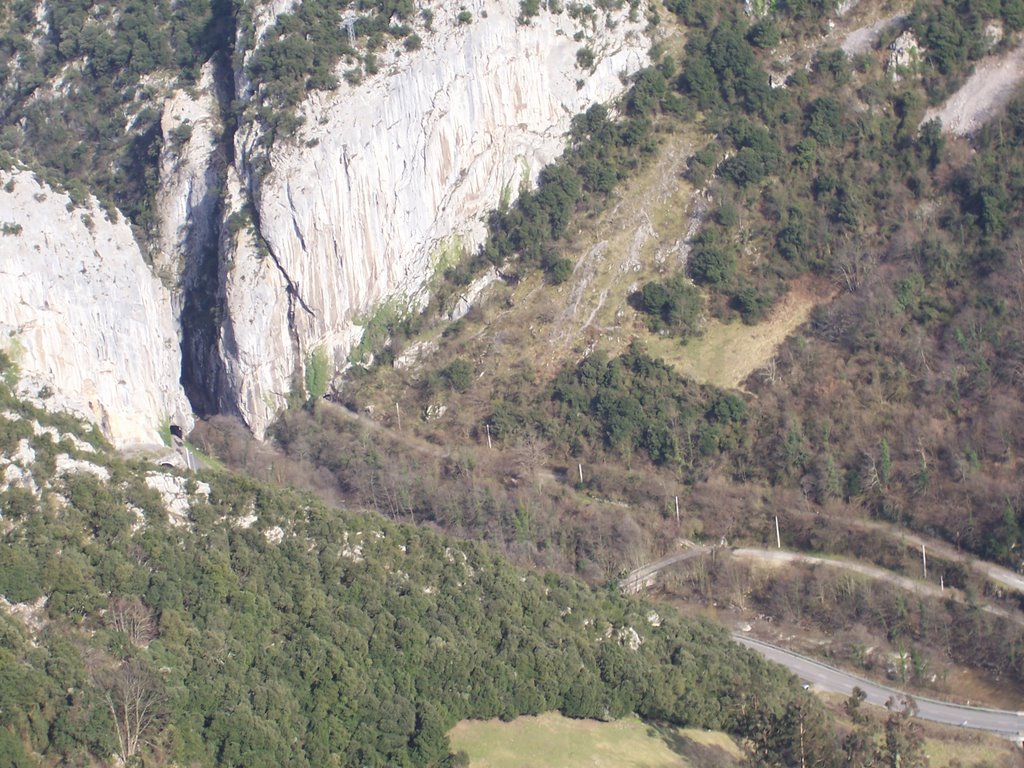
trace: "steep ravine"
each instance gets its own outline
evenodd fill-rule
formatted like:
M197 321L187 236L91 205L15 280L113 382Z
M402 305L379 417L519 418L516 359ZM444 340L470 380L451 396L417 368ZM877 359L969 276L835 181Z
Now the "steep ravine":
M159 162L159 180L156 205L159 212L159 240L153 255L156 272L173 285L174 311L181 321L181 382L197 415L218 413L232 401L220 401L219 394L227 388L223 367L217 348L224 296L220 264L225 182L233 158L233 118L230 113L235 79L225 55L218 55L205 65L195 91L176 90L165 100L161 122L163 144Z
M219 350L226 374L225 397L257 436L261 436L288 396L313 353L321 350L339 371L362 332L361 325L382 301L396 297L415 306L429 277L452 242L471 248L483 235L482 217L508 191L534 180L541 167L561 153L570 119L593 103L609 101L624 89L624 78L644 65L649 42L642 33L643 13L630 22L628 6L585 28L565 14L542 13L527 25L517 23L518 2L482 2L471 24L459 24L450 9L435 8L434 29L419 51L381 54L381 72L354 87L346 85L331 93L313 92L300 109L305 122L298 135L272 147L267 174L258 175L265 137L257 122L245 125L236 133L234 173L229 173L226 218L249 206L253 228L222 240L224 303ZM588 44L598 57L592 71L578 69L576 53ZM246 97L244 78L238 77L240 98Z
M11 280L0 294L12 343L30 348L20 357L25 378L60 391L60 401L98 422L118 444L155 442L160 423L191 424L192 414L234 413L259 437L303 381L304 367L314 355L326 357L335 372L343 370L368 318L385 301L418 306L430 278L453 253L481 242L486 212L536 178L541 168L561 154L571 118L594 103L612 101L647 60L644 7L599 12L590 20L544 11L524 25L516 0L479 0L468 24L442 2L422 4L434 12L429 32L417 16L422 46L409 51L396 39L377 52L379 71L356 85L344 83L334 91L311 91L297 109L304 123L294 136L269 137L253 111L261 85L251 82L245 65L276 18L293 6L288 0L256 3L252 18L225 26L225 39L191 85L160 73L146 83L159 116L153 225L145 240L137 240L124 216L111 210L109 222L97 203L65 212L66 196L21 170L0 202L0 221L11 231L0 239ZM59 321L53 314L52 286L61 285L67 311ZM576 54L585 47L595 54L592 68L580 69Z

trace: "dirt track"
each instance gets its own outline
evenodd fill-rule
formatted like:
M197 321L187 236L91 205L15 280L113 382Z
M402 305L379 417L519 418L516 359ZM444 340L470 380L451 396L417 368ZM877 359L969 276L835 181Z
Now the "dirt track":
M909 578L876 566L851 561L817 557L809 555L781 550L737 549L730 554L734 557L780 563L800 563L830 567L857 573L873 579L884 581L912 593L938 598L951 599L966 604L968 601L960 591L950 588L943 589L931 583ZM996 606L981 605L981 610L1008 620L1024 627L1024 617L1017 613L1012 613Z

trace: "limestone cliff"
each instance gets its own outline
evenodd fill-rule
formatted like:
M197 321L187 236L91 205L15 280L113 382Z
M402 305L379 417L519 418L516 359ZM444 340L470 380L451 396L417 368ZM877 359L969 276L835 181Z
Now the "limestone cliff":
M120 217L113 223L94 201L83 207L74 207L67 195L53 190L26 171L0 172L0 344L20 367L22 393L40 400L46 408L71 411L99 424L116 446L159 443L162 420L190 429L192 424L191 409L180 384L180 348L168 290L160 283L144 260L128 224Z
M162 143L158 166L159 180L154 207L158 215L155 246L151 251L154 269L164 282L172 287L173 313L180 321L182 382L193 406L202 414L221 411L224 386L218 343L219 333L215 321L225 300L219 275L221 221L224 204L224 182L227 166L223 112L231 97L223 63L211 61L204 66L195 88L173 90L164 101L160 124Z
M436 3L433 31L417 52L386 52L380 73L355 87L343 85L336 92L315 92L303 106L304 128L292 141L279 141L270 154L270 172L259 178L250 170L262 136L254 124L235 136L236 175L252 206L253 231L240 231L224 248L226 309L220 347L235 408L258 437L282 405L313 351L323 350L339 370L361 333L360 322L387 297L416 301L447 244L456 240L471 248L483 235L482 215L497 204L504 190L514 192L561 152L570 119L593 103L610 100L624 89L624 78L645 64L648 42L641 33L643 13L630 22L628 6L588 23L574 21L567 13L542 13L526 25L516 22L520 4L512 0L480 0L472 24L458 24L453 8ZM576 53L586 44L596 55L592 69L579 69ZM247 198L240 190L237 207Z
M156 441L160 421L191 425L190 404L199 413L237 413L259 438L302 381L307 361L325 356L336 371L343 369L367 319L385 300L416 307L443 257L481 242L484 214L534 180L541 168L561 154L571 118L596 102L608 102L624 90L628 77L647 62L644 7L578 11L548 9L521 24L519 0L475 0L463 7L424 0L407 20L419 32L415 47L393 40L375 53L378 68L358 84L343 83L335 91L310 91L298 108L303 124L296 135L269 139L255 115L264 83L250 81L247 65L282 14L299 8L298 0L258 0L225 26L236 37L186 74L160 70L144 77L134 97L125 101L123 146L136 141L146 152L118 160L146 199L130 199L147 234L141 248L126 221L110 222L95 201L79 208L23 170L3 175L0 197L0 329L31 387L56 391L50 402L95 420L118 445ZM149 129L140 115L147 111L158 116ZM108 184L105 199L118 199ZM159 183L141 182L150 172Z

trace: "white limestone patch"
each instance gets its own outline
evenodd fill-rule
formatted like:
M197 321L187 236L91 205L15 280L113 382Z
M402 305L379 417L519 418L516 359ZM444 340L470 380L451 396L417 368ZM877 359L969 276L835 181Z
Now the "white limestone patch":
M73 458L66 454L62 453L56 456L55 463L57 476L62 477L75 474L90 474L100 480L105 482L110 479L110 473L107 468L90 462Z
M18 443L15 449L11 454L0 457L0 467L3 467L3 472L0 476L0 491L4 491L10 488L20 488L28 491L37 497L39 493L32 471L36 456L30 442L23 437Z
M977 64L974 72L959 90L955 93L941 106L927 111L922 123L937 118L942 122L943 131L960 136L972 135L1005 106L1024 80L1024 43L1004 55L988 57Z
M168 290L151 274L124 216L109 217L93 198L77 208L65 193L54 190L27 171L0 172L0 210L6 223L18 228L17 233L0 237L0 345L15 353L20 372L19 393L47 410L68 412L96 423L117 446L159 442L158 424L169 416L185 429L192 427L191 409L180 383L180 347ZM37 396L45 388L53 393L47 398Z
M2 477L3 481L0 485L0 491L5 491L12 488L17 488L25 490L33 495L38 497L39 493L39 489L30 470L14 464L9 464L5 469Z
M42 425L33 418L30 422L35 437L48 436L55 445L64 442L70 443L75 450L86 453L95 453L96 449L93 445L83 440L73 433L61 432L55 427ZM21 415L10 411L3 411L0 416L10 421L20 421L24 420Z
M144 481L148 487L160 494L163 503L168 513L168 519L170 524L177 527L187 526L189 513L194 502L199 499L205 500L210 495L210 487L208 483L202 482L195 482L195 492L190 494L188 490L189 486L193 481L185 477L155 472L148 472Z
M284 536L284 530L279 526L274 526L265 530L264 535L268 543L276 545L282 543Z
M355 562L364 562L363 550L363 546L361 542L350 543L350 537L347 531L343 533L343 542L340 555ZM361 539L363 533L357 532L353 538Z
M601 636L605 640L612 640L616 641L621 645L628 648L632 651L638 651L644 641L635 628L629 626L616 629L611 625L607 623ZM584 627L588 623L584 621Z
M14 452L10 455L9 460L14 463L24 468L30 468L36 459L36 454L29 440L22 438L19 442Z
M48 620L46 613L46 606L48 597L44 595L31 602L12 603L0 595L0 607L28 628L33 638L44 629Z
M638 651L644 641L633 627L624 627L619 630L617 637L620 644L628 648L632 651Z

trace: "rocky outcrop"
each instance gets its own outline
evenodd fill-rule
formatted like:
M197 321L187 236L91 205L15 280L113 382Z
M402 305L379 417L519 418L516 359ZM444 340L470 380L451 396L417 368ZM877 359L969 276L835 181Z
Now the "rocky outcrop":
M161 118L162 148L159 161L159 185L156 195L156 208L159 213L157 243L153 261L154 268L165 281L179 283L182 278L182 271L190 263L190 256L206 249L216 250L219 229L216 225L216 213L224 162L215 155L224 130L219 116L213 63L209 63L203 68L201 77L193 89L173 91L165 102Z
M159 443L161 422L171 422L187 430L192 426L191 409L180 384L180 349L169 293L146 264L127 223L114 212L111 217L93 201L83 207L75 207L66 194L53 190L26 171L0 172L0 344L19 366L22 393L39 400L47 408L70 411L98 424L117 447Z
M906 30L899 35L889 46L889 54L886 65L886 71L892 80L898 82L907 74L916 74L917 67L920 56L920 46L916 37L912 31Z
M254 124L236 134L237 201L224 213L238 223L244 202L251 202L253 227L237 229L224 250L226 309L219 345L236 410L258 437L283 404L314 351L324 351L337 369L342 368L367 316L385 299L397 296L414 304L452 237L473 248L485 234L481 216L498 203L503 191L515 191L561 153L570 119L593 103L609 101L624 89L624 77L645 64L648 42L641 33L643 12L630 19L628 6L592 23L544 11L527 25L517 23L519 4L510 0L480 0L471 24L458 24L453 8L436 3L433 32L415 53L387 51L379 74L354 87L345 85L333 93L314 93L301 109L305 120L301 135L272 149L269 174L259 179L251 174L252 158L259 153L260 131ZM593 69L579 69L576 54L585 44L596 54Z

